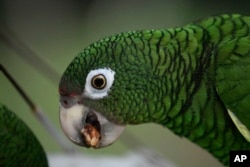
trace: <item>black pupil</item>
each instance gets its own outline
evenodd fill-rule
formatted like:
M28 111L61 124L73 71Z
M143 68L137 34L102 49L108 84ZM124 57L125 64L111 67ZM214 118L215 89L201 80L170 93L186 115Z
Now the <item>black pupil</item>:
M93 84L93 86L96 88L100 89L104 87L105 85L104 77L102 76L98 76L94 79Z

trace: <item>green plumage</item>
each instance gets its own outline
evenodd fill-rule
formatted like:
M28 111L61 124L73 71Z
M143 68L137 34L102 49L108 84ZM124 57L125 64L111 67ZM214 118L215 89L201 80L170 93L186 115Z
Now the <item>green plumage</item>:
M207 150L225 165L229 165L229 150L250 150L250 144L239 131L228 114L228 110L232 111L249 130L250 126L249 116L250 98L250 17L235 14L216 16L189 24L183 27L170 29L135 31L127 32L105 38L89 46L74 59L65 72L60 83L60 92L61 96L80 95L84 89L86 78L90 70L101 68L110 68L116 72L114 82L108 96L98 100L84 97L83 104L103 114L110 120L119 124L137 124L153 122L166 126L179 136L183 136L196 143Z
M47 159L44 151L42 147L39 142L34 135L26 125L12 112L4 106L0 104L0 161L0 167L19 167L21 166L30 167L34 166L39 167L48 167Z

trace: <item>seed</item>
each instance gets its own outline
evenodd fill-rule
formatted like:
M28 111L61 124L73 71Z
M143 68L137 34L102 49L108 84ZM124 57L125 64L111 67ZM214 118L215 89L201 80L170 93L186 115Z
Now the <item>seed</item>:
M81 132L85 138L86 143L88 146L97 148L98 144L99 144L101 135L100 134L96 128L94 126L87 124L81 131Z

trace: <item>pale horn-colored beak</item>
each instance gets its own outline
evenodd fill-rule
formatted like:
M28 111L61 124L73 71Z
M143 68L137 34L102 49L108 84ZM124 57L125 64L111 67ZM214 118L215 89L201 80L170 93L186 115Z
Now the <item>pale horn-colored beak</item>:
M75 103L75 104L69 107L64 107L60 102L60 123L63 130L66 136L74 143L80 146L86 147L101 148L110 145L116 141L119 137L125 128L125 125L118 125L111 122L107 120L104 116L97 112L87 107L82 104Z

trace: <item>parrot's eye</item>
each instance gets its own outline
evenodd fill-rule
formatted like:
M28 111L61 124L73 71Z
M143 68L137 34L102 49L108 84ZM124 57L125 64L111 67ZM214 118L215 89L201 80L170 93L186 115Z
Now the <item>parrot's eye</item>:
M91 81L91 85L95 88L97 89L101 89L105 88L106 84L106 79L104 75L103 74L99 74L99 75L94 76Z
M91 70L88 74L86 80L84 92L83 96L93 99L99 99L104 97L107 96L114 81L114 78L115 72L113 71L109 68L103 68L101 69Z

